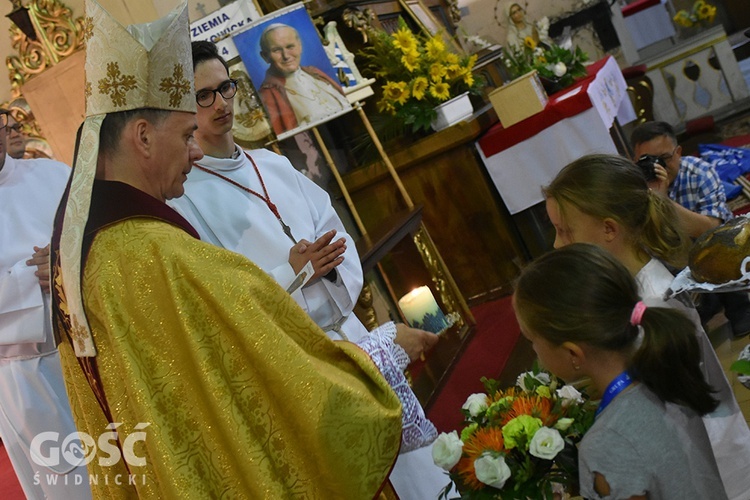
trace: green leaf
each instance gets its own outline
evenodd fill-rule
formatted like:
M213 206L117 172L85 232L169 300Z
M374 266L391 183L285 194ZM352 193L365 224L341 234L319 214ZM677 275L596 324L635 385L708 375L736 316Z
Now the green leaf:
M737 372L742 375L750 375L750 360L738 360L733 363L730 367L731 371Z

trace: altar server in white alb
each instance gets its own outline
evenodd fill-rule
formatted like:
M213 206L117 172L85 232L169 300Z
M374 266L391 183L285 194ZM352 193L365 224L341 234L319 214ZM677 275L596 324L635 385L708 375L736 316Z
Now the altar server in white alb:
M363 273L354 244L332 206L327 193L295 169L286 158L263 149L245 152L234 142L232 134L233 107L236 85L229 77L227 65L211 42L193 42L196 96L198 105L196 138L205 155L187 177L184 195L169 202L198 232L201 239L243 254L275 278L333 340L348 340L356 343L368 334L367 330L352 312L363 285ZM435 499L448 481L443 471L434 465L429 445L400 455L389 478L401 500ZM313 275L303 287L298 287L298 277L307 273Z
M30 499L85 499L91 497L87 472L81 456L71 454L74 446L81 446L78 440L70 441L61 449L67 437L76 432L61 371L59 357L49 318L49 245L55 213L70 174L70 168L60 162L44 159L17 160L7 155L5 128L8 124L9 112L0 108L0 436L26 496Z
M296 277L309 261L315 272L305 285L292 291L293 298L331 338L355 342L367 334L367 330L352 312L363 284L363 274L353 240L346 232L325 191L295 169L286 158L263 149L246 152L234 143L232 132L234 96L237 90L236 82L229 79L227 67L210 42L193 42L193 49L198 109L198 130L194 134L205 154L191 172L185 185L185 195L169 202L197 230L203 240L245 255L267 272L285 289L289 289Z

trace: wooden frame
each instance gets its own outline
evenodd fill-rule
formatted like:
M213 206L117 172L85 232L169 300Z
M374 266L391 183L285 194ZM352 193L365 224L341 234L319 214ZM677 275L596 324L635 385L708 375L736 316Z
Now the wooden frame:
M452 48L453 52L461 54L463 50L457 42L449 32L445 25L438 20L427 6L420 0L399 0L400 4L422 31L429 35L433 35L441 34L446 45Z

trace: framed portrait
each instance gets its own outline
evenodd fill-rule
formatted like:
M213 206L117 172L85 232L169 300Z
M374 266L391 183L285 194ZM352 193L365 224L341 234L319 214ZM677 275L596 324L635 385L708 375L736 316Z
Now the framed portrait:
M287 138L349 112L353 109L346 97L331 60L323 45L319 34L303 4L299 3L274 12L252 23L247 28L231 36L248 73L249 77L268 116L273 130L279 140Z
M440 33L447 46L452 48L455 53L462 53L463 50L451 35L446 26L439 21L425 4L420 0L399 0L403 8L417 24L421 29L430 35L435 35Z

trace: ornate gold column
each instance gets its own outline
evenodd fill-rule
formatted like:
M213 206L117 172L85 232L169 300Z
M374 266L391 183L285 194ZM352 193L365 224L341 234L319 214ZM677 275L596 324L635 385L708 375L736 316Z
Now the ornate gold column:
M33 112L22 93L21 87L27 82L72 54L83 48L86 30L83 16L72 20L72 10L58 0L31 0L27 5L28 13L37 35L37 40L32 40L25 36L15 24L11 23L11 46L18 54L6 57L6 65L9 71L9 77L11 84L11 100L0 105L10 110L17 123L22 124L22 131L27 137L32 147L47 155L52 151L35 119Z

